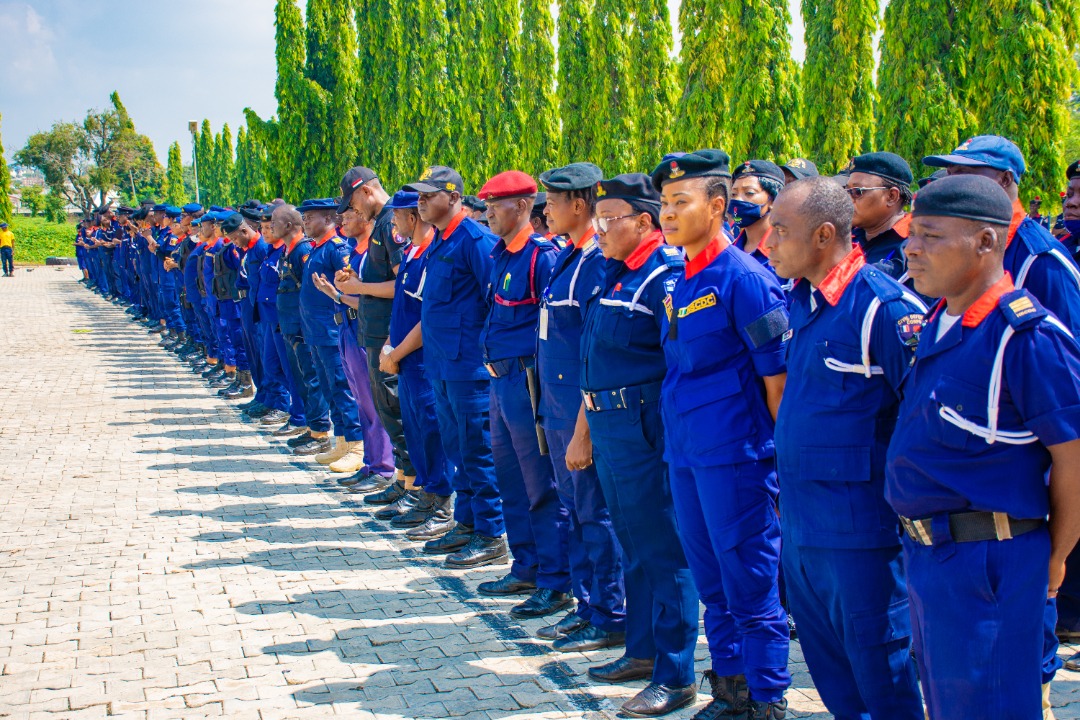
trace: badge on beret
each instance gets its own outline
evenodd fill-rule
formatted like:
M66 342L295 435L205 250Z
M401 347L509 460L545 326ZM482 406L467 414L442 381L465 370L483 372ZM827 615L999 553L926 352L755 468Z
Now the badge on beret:
M969 149L972 142L974 138L969 138L963 142L954 152L959 151L964 151Z
M681 170L678 165L676 161L671 161L670 166L669 179L675 179L685 175L685 171Z
M596 189L596 197L602 197L606 195L606 191L603 187L598 181Z
M802 158L798 158L789 162L787 166L797 168L802 168L806 167L806 163Z
M920 334L923 328L924 320L924 315L920 313L911 313L898 319L897 324L897 329L900 337L906 346L910 347L914 347L918 345Z

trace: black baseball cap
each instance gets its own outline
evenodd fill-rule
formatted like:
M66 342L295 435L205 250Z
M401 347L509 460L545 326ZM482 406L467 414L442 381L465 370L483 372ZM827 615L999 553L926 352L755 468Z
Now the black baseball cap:
M340 183L340 187L342 195L341 201L337 209L338 214L343 213L348 209L354 191L366 183L379 178L373 170L363 166L357 166L350 169L344 176Z
M464 198L464 183L460 174L452 168L445 166L431 166L421 173L419 180L402 188L407 191L421 193L444 192L459 192Z

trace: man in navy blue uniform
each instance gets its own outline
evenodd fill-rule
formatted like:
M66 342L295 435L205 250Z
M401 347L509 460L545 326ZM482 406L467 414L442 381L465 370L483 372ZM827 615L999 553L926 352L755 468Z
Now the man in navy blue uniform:
M303 216L305 234L312 240L310 255L305 263L300 298L300 310L304 339L311 351L322 392L329 406L334 427L335 443L333 448L316 455L315 460L322 465L331 465L348 453L358 451L363 438L355 399L348 384L338 347L340 327L333 321L336 313L346 314L344 306L331 299L317 287L313 280L315 274L331 283L337 272L348 266L351 249L336 232L337 203L333 198L305 200L297 209Z
M546 438L538 435L534 401L539 402L539 386L534 368L541 294L547 285L556 250L554 245L534 231L529 217L538 185L527 173L511 170L492 177L480 190L477 197L485 202L489 228L499 239L492 252L494 264L487 288L488 313L480 339L485 366L490 376L492 447L510 549L514 557L510 572L500 580L479 584L479 594L497 596L533 593L529 599L510 610L513 617L543 617L571 604L567 543L568 515L558 496L551 464L547 456Z
M666 436L665 457L669 465L678 531L705 610L705 626L712 662L708 676L713 690L713 702L698 714L702 720L725 713L763 719L784 718L786 711L788 624L779 596L780 526L775 510L778 490L774 463L773 423L786 378L783 337L788 327L786 300L776 276L734 245L723 229L731 182L726 152L705 149L657 166L651 180L661 191L660 223L668 242L686 252L686 270L666 299L661 328L667 365L661 402Z
M839 720L916 720L924 717L914 664L910 656L911 634L906 582L903 574L898 519L884 499L885 457L903 388L917 344L925 310L921 300L879 269L867 264L863 250L851 241L852 201L832 179L819 177L788 184L772 207L773 230L766 242L773 267L780 277L797 280L790 293L790 329L786 357L788 376L776 423L775 440L780 483L784 570L789 608L799 619L801 646L814 682L828 710Z
M589 670L590 677L611 683L651 676L649 685L623 705L623 711L634 716L660 716L690 704L695 698L693 653L698 631L698 596L679 541L664 455L665 439L659 404L666 364L660 338L665 299L684 267L679 250L665 245L658 223L659 195L644 174L622 175L599 184L597 211L600 247L606 259L602 284L590 290L582 336L580 382L592 446L592 455L618 540L623 550L626 596L626 648L624 657ZM603 199L609 190L614 198Z
M457 469L454 478L456 498L455 528L442 537L425 542L424 551L433 554L449 553L445 563L452 567L471 567L504 562L507 554L503 516L490 441L489 398L489 375L483 364L480 341L488 307L485 297L493 266L491 255L496 237L469 216L462 206L463 180L455 169L436 165L424 171L418 181L404 187L406 191L419 193L418 209L421 219L433 225L438 232L427 251L421 320L425 364L435 392L440 431L446 453Z
M1062 197L1063 210L1060 218L1064 232L1061 242L1075 259L1080 247L1080 159L1072 162L1067 168L1066 175L1068 185Z
M623 646L626 634L625 594L621 552L594 462L589 429L579 385L581 361L581 337L588 300L602 285L605 260L599 247L593 220L602 171L592 163L574 163L542 173L539 180L548 189L544 211L549 231L565 238L565 246L556 257L548 284L541 297L537 367L541 390L538 412L544 428L560 500L569 512L569 558L572 589L577 601L576 609L558 622L540 629L537 637L554 640L553 649L567 653ZM647 212L649 205L630 197L627 204Z
M930 718L1036 718L1040 716L1046 598L1056 596L1065 572L1064 563L1080 532L1080 348L1067 328L1029 292L1016 289L1003 264L1010 224L1014 217L1013 200L997 182L984 176L950 176L928 185L917 196L907 248L909 271L919 294L940 298L924 327L887 456L886 498L901 518L905 561L914 623L914 644Z
M236 243L242 255L241 269L237 282L242 338L245 347L248 369L245 377L238 377L238 381L223 394L228 399L252 395L245 390L254 385L252 400L240 408L249 418L260 419L271 411L266 401L269 388L263 377L261 327L257 320L256 297L259 278L259 269L269 250L269 244L259 231L262 205L257 200L249 200L237 210L244 220L237 237L229 239ZM273 422L281 422L280 416Z
M879 267L892 277L903 282L906 266L903 245L906 238L909 219L906 209L910 204L912 197L910 186L913 181L913 174L907 162L901 156L888 152L872 152L855 157L846 169L846 189L854 204L853 235L855 242L863 249L867 263Z

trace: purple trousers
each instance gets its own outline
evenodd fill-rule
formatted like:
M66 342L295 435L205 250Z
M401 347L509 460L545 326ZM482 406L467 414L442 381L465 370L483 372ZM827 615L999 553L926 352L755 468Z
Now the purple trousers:
M338 343L345 375L358 407L358 413L364 441L364 466L360 472L365 473L375 473L388 477L394 476L395 468L392 444L378 416L374 403L368 370L366 350L359 345L354 322L342 323Z

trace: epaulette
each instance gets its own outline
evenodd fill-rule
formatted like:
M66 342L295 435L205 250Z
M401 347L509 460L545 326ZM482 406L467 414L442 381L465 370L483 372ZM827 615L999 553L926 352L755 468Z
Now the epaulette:
M678 248L668 245L661 245L657 254L664 263L670 268L675 268L680 269L685 267L685 261Z
M1007 321L1013 328L1018 330L1036 325L1040 320L1048 315L1048 311L1027 291L1023 289L1017 289L1001 296L998 302L998 306Z
M904 293L904 288L890 276L875 267L867 265L861 270L860 275L875 295L883 304L901 298Z

